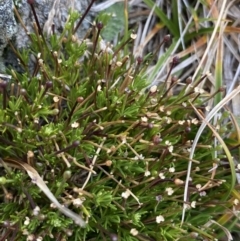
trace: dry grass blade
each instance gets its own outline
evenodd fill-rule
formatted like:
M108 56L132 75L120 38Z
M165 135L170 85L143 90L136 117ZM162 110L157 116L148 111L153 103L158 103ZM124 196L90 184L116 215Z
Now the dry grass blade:
M91 11L98 12L102 11L110 7L114 4L119 2L123 2L126 0L108 0L97 4L91 8ZM129 2L129 5L131 5L131 2Z
M212 34L208 45L202 58L201 59L200 63L199 63L197 68L192 78L194 82L194 80L198 74L200 69L202 68L202 66L206 60L206 59L209 54L210 49L214 46L213 45L214 40L216 37L217 32L223 17L225 10L226 12L226 6L227 2L228 1L224 0L222 4L221 10L218 17L214 30ZM227 6L230 7L230 6L231 5Z
M69 209L61 205L53 194L47 186L36 170L32 167L26 163L23 162L19 160L17 161L12 159L8 159L4 160L0 159L0 162L1 160L3 166L9 166L20 169L24 169L32 180L32 182L36 184L45 194L56 206L59 210L61 212L65 215L73 220L74 220L75 223L80 226L83 227L85 226L85 221L82 219L83 218Z
M166 72L167 67L169 63L169 61L163 61L165 62L161 63L161 68L159 68L158 63L154 66L154 70L152 71L150 67L149 70L149 82L153 82L153 84L159 84L160 82L164 82L166 76L164 75ZM191 15L186 24L185 27L181 33L181 37L180 39L175 40L175 45L174 43L172 50L171 48L171 53L172 57L174 55L181 44L182 43L181 39L182 38L184 37L189 30L190 27L193 21L193 16ZM193 10L197 10L199 7L200 2L198 1L195 6ZM157 71L157 73L155 73L155 68ZM174 67L173 71L176 69ZM158 61L159 63L162 61ZM172 72L173 75L174 72ZM169 49L170 50L171 46ZM192 64L192 61L191 62Z
M182 16L182 7L181 0L179 0L177 1L178 13L178 18L179 28L180 34L180 38L182 45L183 49L185 49L184 35L182 35L183 26L182 25L182 18L181 20Z
M58 7L59 7L60 3L60 0L55 0L57 1L54 1L52 8L49 13L48 18L48 19L45 23L43 29L45 33L46 31L47 35L50 35L51 34L54 18L56 12Z
M240 204L238 203L236 203L232 209L224 213L217 221L219 224L224 225L228 222L233 222L233 218L237 219L239 222L240 218L239 216ZM231 203L233 203L237 200L240 200L240 195L238 191L237 190L233 190L231 194L232 194L232 198L230 200Z
M134 50L134 55L137 56L142 56L143 54L143 50L144 48L147 44L159 30L160 29L159 26L155 26L155 29L151 31L149 26L152 19L153 14L155 9L155 7L159 5L159 0L153 7L150 12L147 19L142 32L140 38L137 38L134 45L138 47ZM148 31L149 33L147 37L147 35ZM138 39L138 43L137 41Z
M210 121L217 113L225 105L240 92L240 86L238 86L232 93L228 95L219 102L212 110L203 121L197 133L193 142L189 158L192 159L196 148L197 143L203 131ZM184 196L184 203L182 215L182 223L183 223L185 216L186 208L186 204L188 193L188 188L190 177L191 169L192 165L192 161L189 161L185 185ZM222 145L228 157L230 161L232 158L225 143L223 142L221 137L219 136L217 132L214 133ZM235 169L233 163L234 162L230 162L231 171L235 173ZM234 185L234 181L232 176L232 185Z
M226 235L228 239L228 241L234 240L233 239L233 238L231 234L228 230L228 229L224 227L220 224L217 222L213 220L211 220L203 226L208 227L212 225L213 224L217 225L218 226L223 230Z

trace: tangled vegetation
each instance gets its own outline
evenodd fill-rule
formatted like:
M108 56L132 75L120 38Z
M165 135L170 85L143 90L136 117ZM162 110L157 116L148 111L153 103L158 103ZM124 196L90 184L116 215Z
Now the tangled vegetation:
M235 171L238 167L229 156L224 153L221 142L216 142L217 132L227 144L230 155L237 155L234 141L229 138L229 130L234 130L235 126L229 121L230 111L225 111L213 126L209 123L210 128L204 128L191 159L190 154L195 136L209 111L207 102L221 92L221 87L213 95L197 86L208 77L208 73L204 74L193 84L190 78L186 79L185 84L179 90L177 77L171 75L172 68L180 62L177 56L172 59L166 81L160 85L151 85L146 74L147 67L155 57L154 53L144 57L135 57L131 52L132 40L136 38L136 33L128 32L116 46L112 46L100 38L106 19L103 14L82 41L75 36L75 22L82 23L78 13L72 12L61 35L53 35L48 38L36 27L36 32L29 35L32 47L20 51L15 49L15 53L23 70L21 74L12 69L7 72L12 77L7 80L1 79L0 111L1 187L0 219L1 223L1 240L80 240L84 241L103 240L145 241L176 240L217 240L225 235L230 236L237 218L232 211L238 207L240 198L238 192L239 187L235 183ZM193 166L186 186L189 163ZM161 43L163 45L170 41L170 37L166 36ZM184 209L187 213L182 219Z

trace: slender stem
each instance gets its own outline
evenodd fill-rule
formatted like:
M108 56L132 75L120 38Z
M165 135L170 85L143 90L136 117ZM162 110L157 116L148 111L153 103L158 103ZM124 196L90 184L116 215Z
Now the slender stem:
M33 4L30 4L31 9L33 13L34 17L35 20L38 28L39 33L43 38L43 34L41 29L40 24L38 20L38 18L34 7Z
M88 7L80 19L75 28L73 32L74 35L82 23L89 11L93 4L96 0L92 0Z

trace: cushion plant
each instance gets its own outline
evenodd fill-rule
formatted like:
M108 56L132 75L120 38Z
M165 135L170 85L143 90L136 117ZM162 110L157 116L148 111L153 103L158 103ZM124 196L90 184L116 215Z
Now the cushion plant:
M71 12L61 35L45 36L36 24L34 33L28 34L32 46L21 50L13 49L20 63L22 73L10 68L0 84L0 124L1 202L0 206L1 240L122 240L126 241L181 240L217 240L225 235L231 240L230 231L237 219L235 210L239 207L238 187L235 183L235 172L238 167L233 162L231 155L235 155L235 143L229 141L228 130L235 128L234 123L229 121L230 111L225 111L212 125L208 113L208 102L214 96L197 86L208 77L209 73L203 74L194 85L189 77L182 88L178 89L179 79L171 74L172 69L180 62L177 56L172 58L166 80L162 85L151 85L145 72L155 55L143 57L134 56L132 42L136 37L136 33L130 32L114 46L107 43L101 38L101 32L104 26L100 20L94 24L84 39L80 39L75 33L82 20L77 12ZM199 139L193 152L193 142L197 135ZM168 36L162 40L162 45L171 40ZM199 127L206 126L198 136ZM224 146L223 139L231 144ZM220 88L215 94L224 90Z

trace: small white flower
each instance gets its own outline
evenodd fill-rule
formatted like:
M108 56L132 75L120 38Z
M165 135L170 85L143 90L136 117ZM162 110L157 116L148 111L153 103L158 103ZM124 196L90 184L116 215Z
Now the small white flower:
M201 196L206 196L206 192L204 191L203 191L198 194Z
M128 189L120 195L122 196L122 197L126 199L131 195L129 194L131 194L129 190Z
M191 148L187 148L187 150L186 148L187 152L191 153L189 152L191 152Z
M168 117L166 119L167 124L170 124L172 121L172 119Z
M176 185L180 185L184 184L184 181L178 178L177 177L174 181L174 182Z
M175 169L176 168L173 167L169 168L169 172L172 173L176 172L175 171Z
M238 164L237 167L238 170L240 170L240 164Z
M139 155L134 157L133 159L136 160L144 160L144 156L141 154Z
M194 90L195 93L199 93L199 87L195 87Z
M155 93L157 90L157 85L153 85L150 89L151 94L152 93Z
M234 205L238 205L239 204L239 200L238 199L234 199L233 203Z
M50 206L51 208L56 209L58 207L53 203L51 203Z
M167 115L171 115L171 111L167 111L166 114Z
M168 149L168 150L171 154L173 151L173 146L169 146Z
M137 34L133 34L133 33L130 35L131 39L135 40L137 38Z
M68 237L72 236L73 234L73 230L68 229L65 231Z
M30 221L29 217L25 217L24 225L27 225L25 226L29 225Z
M211 108L210 106L206 106L205 109L208 113L209 112Z
M191 207L194 208L196 208L196 201L192 201L191 203Z
M138 160L144 160L144 157L141 153L138 158L140 159Z
M54 96L53 99L53 100L55 103L59 102L59 97L58 96Z
M203 186L201 184L197 184L196 187L198 190Z
M159 109L161 112L164 112L165 107L164 106L160 106Z
M73 122L71 125L72 128L77 128L79 125L79 123L77 122Z
M150 101L152 105L154 105L158 103L158 100L155 98L151 98ZM160 116L159 119L161 119Z
M80 207L81 206L83 202L80 198L77 198L73 200L73 205L76 207Z
M34 122L35 124L39 124L39 118L34 118Z
M98 85L97 87L97 91L100 92L102 89L101 85Z
M27 235L29 235L29 231L27 229L23 229L22 232L22 234L26 236Z
M54 51L53 54L54 57L57 57L58 56L58 52L56 51Z
M151 175L150 171L146 170L144 174L144 176L148 177L149 176Z
M31 234L27 236L27 241L31 241L35 240L35 235Z
M198 165L195 169L196 172L200 171L200 167Z
M20 128L16 128L19 133L23 132L22 131L22 129Z
M148 118L146 117L141 117L141 121L145 123L148 122Z
M179 120L178 123L179 125L183 125L185 122L185 120Z
M43 239L44 238L40 236L35 240L38 241L42 241Z
M169 188L166 188L166 191L169 196L171 196L174 192L174 191L171 187L167 187Z
M204 90L198 87L195 87L194 90L195 93L198 93L203 94L204 92Z
M138 235L138 230L134 228L130 230L130 234L132 234L134 236Z
M159 195L155 197L156 201L159 202L163 200L163 199L162 195Z
M198 122L197 118L195 118L191 120L192 123L196 125L197 125L199 121Z
M187 105L186 101L185 103L184 101L182 104L183 107L186 107Z
M168 146L171 146L172 143L168 140L166 142L165 140L165 144Z
M161 179L165 179L164 173L159 173L160 180Z
M163 216L161 215L160 215L156 217L156 222L159 223L166 221L165 220Z
M39 206L36 206L33 210L33 215L36 216L39 214L40 210Z
M166 141L165 142L165 143L168 147L169 152L172 152L173 151L173 147L171 142L168 140Z
M121 140L122 141L122 145L123 144L127 143L126 136L123 136Z

